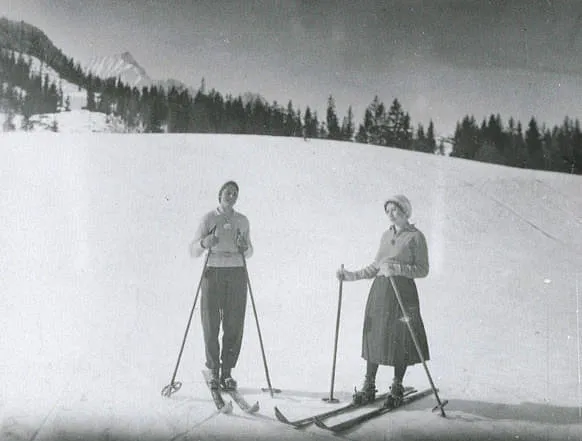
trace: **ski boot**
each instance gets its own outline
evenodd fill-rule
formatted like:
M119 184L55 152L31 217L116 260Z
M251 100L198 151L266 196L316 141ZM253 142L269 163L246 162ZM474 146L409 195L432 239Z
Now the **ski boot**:
M367 376L366 376L361 391L355 390L352 402L357 405L363 405L374 401L377 390L375 384L375 380Z
M230 376L228 377L222 377L220 381L221 388L225 390L236 390L237 386L237 382Z
M209 386L211 390L218 390L220 386L219 374L219 370L217 369L211 369L211 377L209 381Z
M231 373L231 369L224 368L223 367L222 372L220 379L220 387L224 390L235 390L237 387L237 382L232 378Z
M386 407L393 408L397 407L402 403L404 392L404 387L401 380L394 378L392 384L390 388L389 394L386 399L384 405Z

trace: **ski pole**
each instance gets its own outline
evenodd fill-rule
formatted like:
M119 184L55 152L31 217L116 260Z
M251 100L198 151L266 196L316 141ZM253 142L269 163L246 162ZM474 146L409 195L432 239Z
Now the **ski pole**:
M175 381L178 369L184 350L187 337L192 320L194 311L196 306L205 272L206 270L210 254L210 249L209 249L206 256L201 275L196 292L194 301L191 310L179 352L177 361L170 383L163 388L161 392L162 396L169 397L180 389L183 383ZM216 229L215 225L210 232L210 234L214 234Z
M342 297L343 278L340 278L339 285L339 293L337 315L336 321L335 338L333 356L332 370L331 381L330 394L328 398L323 398L323 401L327 401L329 403L337 403L339 400L333 397L336 365L336 361L338 341L339 332ZM341 266L342 273L343 273L344 265L343 263Z
M433 411L440 408L441 416L446 417L444 406L448 403L448 399L441 403L437 389L434 383L421 350L418 340L410 322L410 318L407 313L401 298L400 293L397 287L393 276L390 276L389 278L398 302L403 314L404 323L406 323L418 354L421 360L437 402L439 404L433 408Z
M265 353L262 336L259 324L258 316L251 286L250 279L248 272L248 268L246 263L246 259L242 251L241 254L243 260L243 264L246 276L255 320L257 328L261 351L267 382L271 397L273 397L274 391L270 379ZM278 389L275 391L280 392Z

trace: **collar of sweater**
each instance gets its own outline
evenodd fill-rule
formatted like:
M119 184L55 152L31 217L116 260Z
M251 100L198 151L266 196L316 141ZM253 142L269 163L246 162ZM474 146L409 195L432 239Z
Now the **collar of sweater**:
M394 233L396 234L400 232L409 231L411 232L416 231L416 228L414 224L411 224L409 223L405 225L401 227L401 228L399 231L397 230L395 225L391 225L390 230Z
M234 209L234 207L229 213L220 206L218 206L216 210L216 213L220 215L223 215L229 218L233 217L236 213L236 212Z

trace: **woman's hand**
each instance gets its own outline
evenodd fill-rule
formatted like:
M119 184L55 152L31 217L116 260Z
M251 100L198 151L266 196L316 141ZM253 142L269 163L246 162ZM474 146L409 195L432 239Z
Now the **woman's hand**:
M236 245L240 253L244 254L248 249L249 247L248 242L244 234L241 234L239 230L237 233L236 240Z
M354 272L349 271L343 268L339 268L336 273L336 277L340 280L347 281L352 281L356 280L356 276Z
M204 238L200 241L201 247L205 249L209 249L215 246L219 241L218 237L215 236L213 232Z

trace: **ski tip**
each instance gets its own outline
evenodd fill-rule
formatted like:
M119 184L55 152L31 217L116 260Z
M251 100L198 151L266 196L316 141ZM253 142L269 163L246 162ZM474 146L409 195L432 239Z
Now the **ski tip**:
M260 405L258 401L257 401L249 408L248 413L255 413L259 411L260 409Z
M285 417L279 409L278 409L276 405L274 408L275 415L278 420L284 423L289 424L289 420Z

